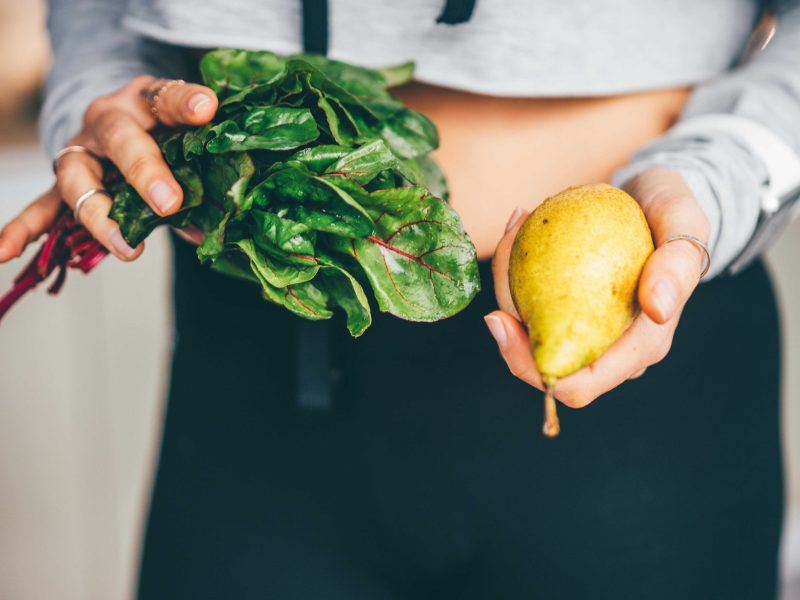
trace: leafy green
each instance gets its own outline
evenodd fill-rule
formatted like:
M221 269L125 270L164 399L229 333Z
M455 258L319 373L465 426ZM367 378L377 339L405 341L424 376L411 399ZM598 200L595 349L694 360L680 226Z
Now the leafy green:
M366 287L371 290L381 310L409 320L432 321L448 317L466 307L480 288L475 251L456 214L446 203L447 181L429 153L439 145L436 128L426 117L413 111L389 93L389 87L410 81L414 66L409 64L377 71L312 55L281 57L268 52L223 49L206 53L200 66L203 82L216 92L221 103L216 118L208 125L157 134L159 147L185 193L181 211L164 219L153 212L130 185L121 181L112 188L116 198L110 214L130 244L139 244L157 225L194 226L205 235L197 251L198 258L220 272L260 284L265 299L309 320L327 319L340 309L353 336L360 336L373 321Z

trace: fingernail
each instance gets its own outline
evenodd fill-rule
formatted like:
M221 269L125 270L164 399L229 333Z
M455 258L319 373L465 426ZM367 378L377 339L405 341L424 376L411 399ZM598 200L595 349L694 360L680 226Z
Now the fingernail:
M149 192L151 200L162 213L167 213L175 204L179 200L173 189L166 183L162 181L157 181L150 186Z
M675 286L670 280L663 279L656 282L653 288L653 300L656 307L661 313L664 318L669 318L675 310L677 299L677 292Z
M497 316L491 314L484 317L485 322L488 328L501 350L505 348L507 337L506 331L501 319Z
M188 103L188 107L192 113L196 114L204 110L211 105L211 99L207 95L198 93L194 95L189 99Z
M130 258L135 254L135 250L128 245L124 239L119 229L114 229L109 236L109 240L115 251L126 258Z
M506 233L512 229L516 225L523 213L523 208L517 207L513 212L510 217L506 225L505 230Z

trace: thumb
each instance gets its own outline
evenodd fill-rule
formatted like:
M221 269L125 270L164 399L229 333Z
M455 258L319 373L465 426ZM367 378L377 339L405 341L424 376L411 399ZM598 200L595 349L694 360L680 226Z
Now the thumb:
M203 125L212 119L218 107L218 100L216 94L207 87L195 84L181 84L162 87L163 91L156 100L157 106L157 115L160 122L167 126L186 125Z
M639 302L644 312L656 323L665 323L678 314L699 282L703 257L704 253L690 241L683 239L677 239L659 246L648 260L642 272L638 291Z
M646 262L640 279L638 297L643 311L656 323L665 323L678 314L699 282L706 257L701 245L684 237L689 236L705 244L708 238L709 226L706 216L682 178L678 173L667 169L651 169L634 178L626 188L640 203L653 235L656 249Z

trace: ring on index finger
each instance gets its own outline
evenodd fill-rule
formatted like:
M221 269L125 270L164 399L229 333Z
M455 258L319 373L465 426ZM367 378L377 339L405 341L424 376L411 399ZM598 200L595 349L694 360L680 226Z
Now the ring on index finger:
M668 243L680 240L683 240L691 242L703 252L703 259L700 276L698 277L701 279L706 275L711 265L711 256L707 245L697 237L686 234L679 234L668 237L663 243L664 245Z
M155 118L159 118L159 103L167 90L175 86L185 85L186 81L179 79L156 79L145 87L141 92L141 96L148 108Z

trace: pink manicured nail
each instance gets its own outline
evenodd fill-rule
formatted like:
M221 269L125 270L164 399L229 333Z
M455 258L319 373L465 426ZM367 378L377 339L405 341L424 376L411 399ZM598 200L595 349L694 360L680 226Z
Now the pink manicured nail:
M677 291L673 283L667 279L660 279L653 287L653 301L656 307L664 318L671 317L676 307L677 299Z
M135 254L135 250L128 245L124 239L119 229L114 229L109 235L109 240L115 251L126 258L130 258Z
M501 350L505 348L507 337L506 331L501 319L497 316L491 314L484 317L485 322L488 328Z
M188 103L188 107L191 112L195 114L203 111L212 104L211 99L207 95L198 93L194 95L189 99Z
M178 200L178 198L171 186L162 181L157 181L149 187L149 193L151 200L162 213L167 213L175 204Z
M506 233L512 229L518 222L523 212L522 208L517 207L513 212L510 217L506 225L505 230Z

